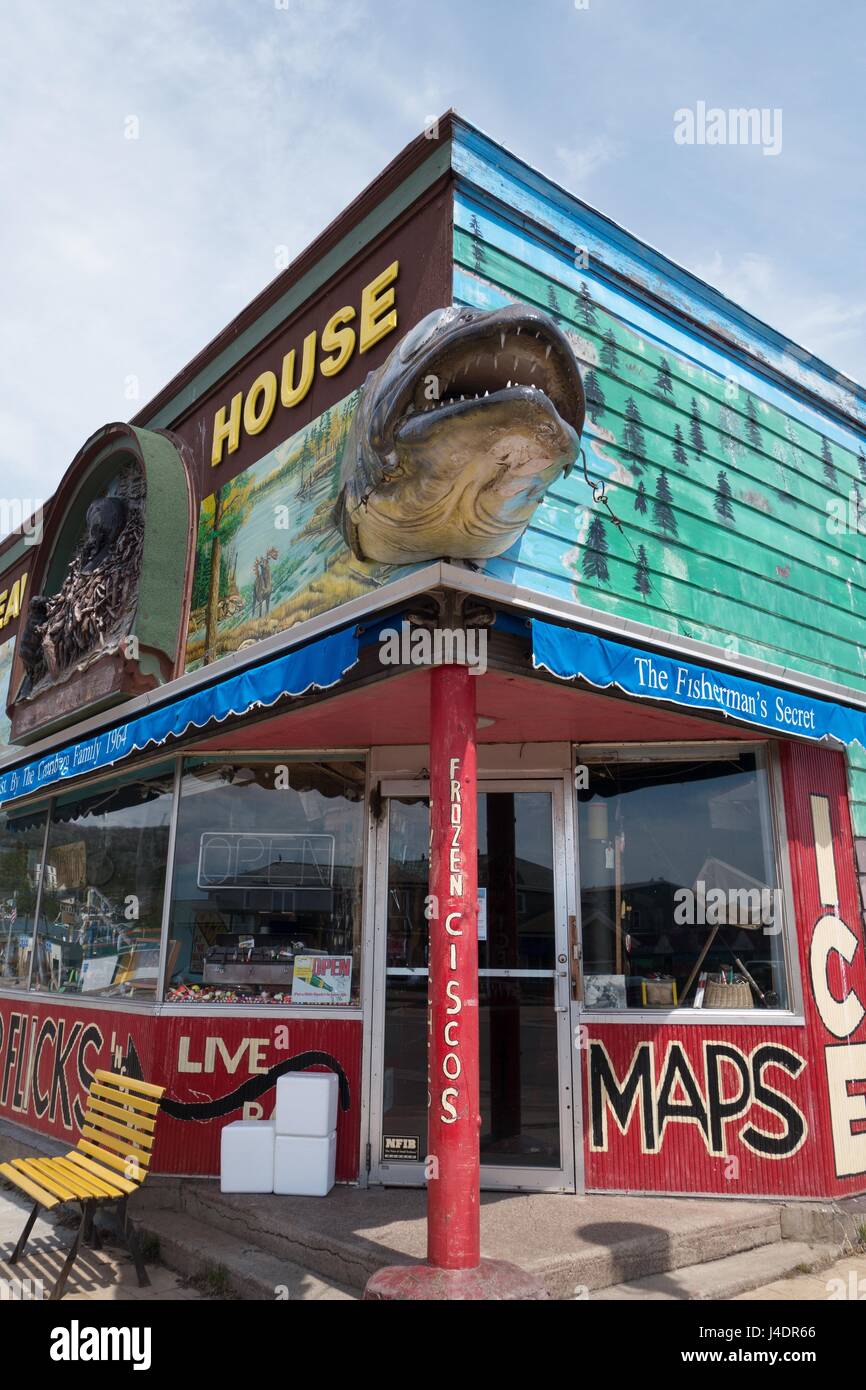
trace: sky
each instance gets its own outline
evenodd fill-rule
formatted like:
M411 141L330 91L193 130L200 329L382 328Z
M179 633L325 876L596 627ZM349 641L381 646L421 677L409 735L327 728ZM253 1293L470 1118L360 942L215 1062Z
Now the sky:
M866 6L845 0L540 0L150 0L5 0L0 11L0 520L50 495L85 439L105 422L131 417L438 114L451 106L508 148L855 380L866 382L866 207L863 154ZM706 108L764 107L782 135L778 154L765 154L761 144L678 143L676 112Z

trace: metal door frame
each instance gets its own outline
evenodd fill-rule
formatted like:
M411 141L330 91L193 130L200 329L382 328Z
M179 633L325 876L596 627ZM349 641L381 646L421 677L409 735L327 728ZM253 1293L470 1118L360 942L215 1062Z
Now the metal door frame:
M573 885L568 874L569 844L574 845L573 821L566 779L553 775L528 778L486 775L478 780L478 792L547 792L551 798L555 934L555 966L550 972L496 971L500 974L521 977L553 976L558 1049L560 1142L560 1167L556 1169L481 1166L481 1187L485 1190L518 1190L572 1192L582 1189L582 1155L579 1140L581 1122L578 1072L573 1063L568 917L573 908ZM387 805L391 797L430 797L427 780L385 779L378 784L384 812L373 828L370 862L372 869L372 927L366 944L371 967L368 1086L366 1095L369 1126L367 1133L368 1183L395 1186L424 1186L424 1163L406 1161L385 1163L381 1159L384 1078L383 1067L387 925L387 883L390 822Z

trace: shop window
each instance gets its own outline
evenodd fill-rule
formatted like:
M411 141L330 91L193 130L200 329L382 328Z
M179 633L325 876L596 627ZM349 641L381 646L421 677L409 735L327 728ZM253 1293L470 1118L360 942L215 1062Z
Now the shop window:
M170 937L177 949L167 980L170 1001L343 1006L359 1003L360 952L365 770L362 762L320 761L185 763L176 840Z
M44 842L46 809L12 813L0 812L0 986L27 988L30 972L40 865Z
M582 933L585 1006L589 1009L677 1008L749 1009L788 1008L782 895L778 886L764 750L630 760L624 748L620 759L587 764L588 785L578 791Z
M161 924L173 787L173 768L171 764L57 798L52 805L33 976L34 987L53 992L97 994L154 1000L158 986Z

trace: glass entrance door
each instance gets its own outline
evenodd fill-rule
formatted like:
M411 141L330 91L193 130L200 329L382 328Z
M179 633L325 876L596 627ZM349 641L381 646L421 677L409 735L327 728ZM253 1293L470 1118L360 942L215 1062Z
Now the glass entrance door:
M481 783L478 808L479 929L478 934L482 1186L572 1191L574 1186L572 1097L569 1046L569 992L563 874L561 785L557 783ZM371 1117L371 1180L392 1184L417 1184L424 1181L423 1161L427 1148L426 1022L429 924L425 916L429 863L429 805L425 787L395 788L384 799L377 860L376 990L374 1000Z

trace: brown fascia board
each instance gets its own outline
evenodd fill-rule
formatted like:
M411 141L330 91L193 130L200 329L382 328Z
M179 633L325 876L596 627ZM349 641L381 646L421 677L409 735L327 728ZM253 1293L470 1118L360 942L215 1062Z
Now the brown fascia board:
M143 426L176 396L180 390L241 333L251 325L291 288L292 284L308 271L430 156L433 142L422 133L406 146L319 235L244 308L131 419L130 423ZM438 121L439 134L437 144L450 140L455 112L449 108Z

